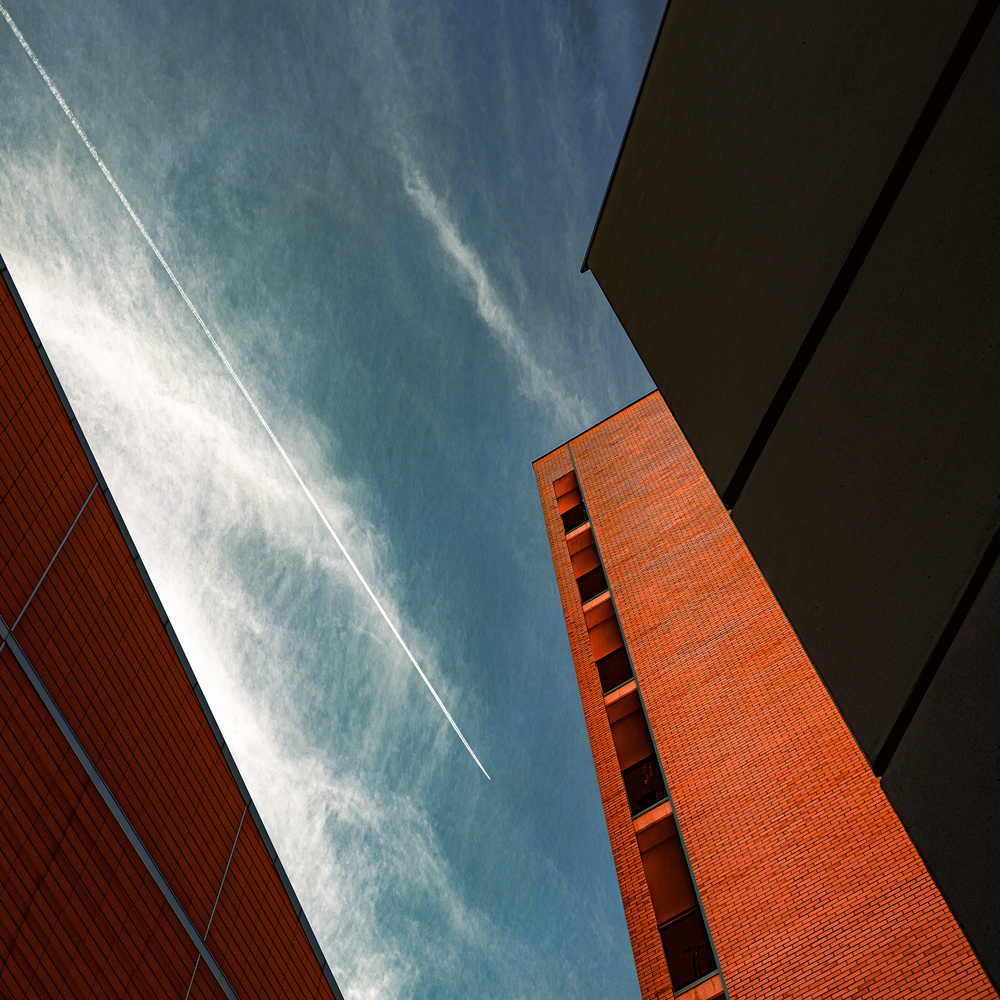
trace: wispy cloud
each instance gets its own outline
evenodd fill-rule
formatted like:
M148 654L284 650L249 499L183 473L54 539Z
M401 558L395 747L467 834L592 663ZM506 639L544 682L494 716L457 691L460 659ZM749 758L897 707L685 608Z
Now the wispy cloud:
M22 160L13 149L0 150L0 203L4 253L192 664L336 975L351 1000L412 996L434 962L470 949L476 953L494 937L462 898L461 881L444 851L420 797L456 748L388 632L224 369L214 362L210 345L196 338L186 308L171 294L135 230L124 229L70 145L54 138L45 159ZM380 580L385 611L401 624L444 697L456 694L441 675L434 626L418 627L399 604L391 544L363 513L378 488L338 476L329 464L336 437L283 398L272 401L284 424L297 427L297 464L319 487L316 498L364 573ZM416 892L435 933L405 934L393 921L394 908ZM330 725L336 711L350 712L347 725Z
M295 465L235 370L218 342L111 173L56 86L6 9L0 3L0 12L88 150L204 334L303 493L351 569L462 743L487 779L489 775L402 636L393 620L359 568Z
M474 247L463 240L446 204L432 190L424 175L406 151L398 151L405 191L422 216L432 225L441 248L453 266L458 280L475 305L477 311L493 338L515 368L521 393L545 411L552 413L564 428L584 427L593 417L579 396L571 394L565 387L537 358L527 334L501 296Z
M86 429L198 677L336 974L352 1000L410 996L433 959L385 915L414 892L436 925L432 937L445 955L483 946L490 939L484 915L467 910L453 869L415 792L450 754L446 741L420 733L427 722L400 658L342 560L323 543L323 533L262 435L255 430L222 372L194 377L211 360L207 350L185 350L146 266L125 263L125 252L104 263L132 288L131 303L104 304L90 286L86 267L54 274L17 266L18 284ZM360 488L326 473L324 504L365 565L379 568L391 579L389 545L350 503ZM340 732L302 728L309 711L325 716L337 704L351 704L356 723ZM402 788L377 772L382 759L404 747L423 751L400 766L410 779ZM305 464L311 467L323 461L321 441L305 432ZM412 628L422 655L435 664L434 639ZM305 609L328 618L315 630L295 620ZM15 246L7 260L27 259ZM51 257L38 247L30 257Z

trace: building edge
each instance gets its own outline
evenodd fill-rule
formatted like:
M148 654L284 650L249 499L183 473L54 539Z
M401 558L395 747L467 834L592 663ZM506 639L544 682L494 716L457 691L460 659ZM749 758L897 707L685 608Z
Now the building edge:
M617 410L598 421L589 427L534 459L531 463L533 467L537 464L561 449L568 446L584 433L595 428L616 417L637 403L660 391L655 385L653 389L624 405Z

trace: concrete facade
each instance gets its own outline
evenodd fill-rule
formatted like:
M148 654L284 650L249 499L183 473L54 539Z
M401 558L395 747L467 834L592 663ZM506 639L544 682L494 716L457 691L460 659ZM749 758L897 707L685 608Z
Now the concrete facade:
M12 998L224 998L246 1000L260 997L343 998L152 587L4 266L0 259L0 770L0 996Z
M866 997L891 998L992 997L996 994L704 473L658 393L653 393L533 463L643 998ZM663 869L649 863L649 829L668 820L676 824L688 867L670 869L679 883L690 875L718 960L718 971L676 994L657 929L681 887L664 903ZM667 786L664 799L635 813L623 775L629 741L621 739L618 704L636 696ZM601 672L609 642L602 605L611 608L630 660L630 678ZM592 596L583 584L596 565L580 542L590 531L608 590ZM577 496L566 492L567 478L575 475L587 525L566 529Z
M1000 156L1000 25L996 0L868 4L846 0L818 7L775 0L740 4L670 0L586 259L677 420L941 890L996 984L1000 979L1000 866L982 860L1000 854L1000 722L973 703L998 698L995 641L979 622L1000 618L1000 590L986 586L1000 553L1000 283L1000 203L995 166Z

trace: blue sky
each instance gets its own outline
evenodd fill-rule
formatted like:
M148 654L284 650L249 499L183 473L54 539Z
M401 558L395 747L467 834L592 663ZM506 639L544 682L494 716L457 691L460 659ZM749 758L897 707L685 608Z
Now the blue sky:
M3 2L126 194L493 779L483 777L380 618L188 310L11 31L0 21L0 247L339 981L350 1000L384 997L635 997L639 995L530 461L653 387L592 277L578 272L661 13L662 3L268 3Z

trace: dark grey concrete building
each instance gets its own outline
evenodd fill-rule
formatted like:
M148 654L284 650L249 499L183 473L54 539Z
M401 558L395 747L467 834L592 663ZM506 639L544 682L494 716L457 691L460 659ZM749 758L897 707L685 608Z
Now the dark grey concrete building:
M994 984L1000 982L1000 570L996 565L1000 539L1000 21L995 0L798 3L787 0L670 0L585 259L703 465Z

